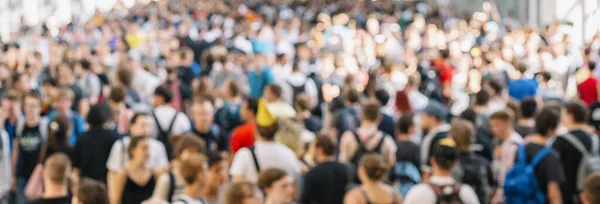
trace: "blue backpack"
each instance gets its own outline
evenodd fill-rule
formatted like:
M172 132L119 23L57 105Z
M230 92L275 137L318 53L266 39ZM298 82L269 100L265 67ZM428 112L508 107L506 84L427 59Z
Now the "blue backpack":
M400 183L396 187L398 191L402 194L402 197L405 197L409 190L415 185L421 182L421 177L419 169L411 162L405 161L401 161L396 163L393 170L394 175L397 177Z
M518 147L517 154L518 159L513 167L507 174L505 178L504 191L504 195L506 199L506 203L517 204L542 204L546 203L546 197L542 189L540 189L535 173L535 166L541 162L548 154L552 152L552 147L546 147L537 153L528 165L527 162L525 145L521 145Z

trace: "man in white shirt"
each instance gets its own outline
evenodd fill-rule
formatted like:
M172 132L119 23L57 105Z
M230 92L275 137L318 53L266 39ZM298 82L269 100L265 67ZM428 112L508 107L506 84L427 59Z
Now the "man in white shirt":
M106 166L109 171L116 171L125 167L129 161L130 157L127 151L131 137L149 137L148 130L151 121L149 116L144 113L135 113L130 121L130 125L129 136L123 138L115 142L112 147ZM157 170L161 170L169 166L169 162L164 145L159 141L153 138L148 139L150 156L146 165L152 169Z
M506 175L511 168L513 167L518 146L524 143L523 137L514 131L513 125L514 121L512 114L509 111L503 110L492 114L490 117L490 124L491 130L495 138L502 142L495 150L493 166L497 173L496 178L498 178L498 186L496 195L493 199L493 203L500 203L504 202L503 189Z
M170 104L173 96L171 90L167 87L161 87L156 88L154 95L154 102L153 106L154 108L151 114L154 120L152 131L150 135L163 143L169 155L172 153L172 147L170 144L170 139L172 135L180 135L190 130L191 126L190 122L187 116L183 113L179 112L174 108Z
M290 104L294 104L294 99L297 94L303 93L311 99L309 100L311 109L317 105L318 101L318 91L315 82L311 79L306 76L303 72L301 72L300 68L296 63L292 68L292 72L289 76L279 83L281 84L283 90L282 98L286 103Z
M259 106L257 116L257 125L258 135L257 140L252 148L243 148L236 152L231 165L229 174L231 174L233 183L234 182L246 180L256 183L258 179L258 175L261 170L271 168L278 168L283 170L293 178L299 177L301 170L301 165L295 154L291 149L284 145L274 141L275 135L278 129L277 119L270 113L266 107L264 99L259 100Z
M206 204L202 196L202 189L205 187L207 178L207 169L208 165L204 156L198 153L190 155L186 158L181 161L181 167L179 172L184 179L186 183L185 187L184 192L173 204Z
M450 203L479 204L478 196L470 186L458 184L452 177L452 170L458 158L458 151L456 147L456 143L450 139L446 138L439 141L439 143L434 147L433 152L429 160L432 167L432 174L427 183L422 183L412 187L406 196L403 203L408 204L431 204L443 202Z

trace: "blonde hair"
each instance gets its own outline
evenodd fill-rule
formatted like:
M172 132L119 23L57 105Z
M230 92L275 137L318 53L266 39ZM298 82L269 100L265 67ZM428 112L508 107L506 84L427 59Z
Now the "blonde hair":
M303 153L303 146L301 138L302 129L303 129L302 125L292 119L278 119L279 126L279 130L275 133L275 141L284 145L289 148L299 156Z
M469 122L465 120L461 119L455 119L451 124L450 135L457 145L458 150L461 152L470 152L470 148L474 141L475 141L474 134L474 129L473 125Z

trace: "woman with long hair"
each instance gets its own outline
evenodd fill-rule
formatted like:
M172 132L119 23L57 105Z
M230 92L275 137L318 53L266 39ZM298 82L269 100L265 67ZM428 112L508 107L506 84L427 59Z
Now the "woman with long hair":
M149 158L148 143L148 138L144 137L132 137L128 148L128 152L131 158L129 163L123 170L116 172L115 176L109 181L109 196L111 204L130 203L141 203L151 197L156 184L155 178L157 178L151 168L146 166L146 162Z
M71 133L70 124L67 116L60 114L53 118L48 127L48 141L46 153L46 158L53 154L58 152L63 153L69 156L72 156L72 148L68 142L68 138Z
M294 189L293 178L289 177L286 172L280 169L272 168L260 172L258 180L258 185L260 189L261 189L265 196L265 200L264 204L282 204L291 203L294 199Z
M241 182L233 183L228 189L225 194L224 204L258 204L262 203L262 198L256 186L253 183L246 181Z
M347 193L344 199L344 204L362 204L380 203L402 204L402 199L399 193L391 186L382 182L387 173L388 169L388 165L385 159L380 154L370 154L362 157L359 163L358 173L359 179L363 182L360 186L353 189Z

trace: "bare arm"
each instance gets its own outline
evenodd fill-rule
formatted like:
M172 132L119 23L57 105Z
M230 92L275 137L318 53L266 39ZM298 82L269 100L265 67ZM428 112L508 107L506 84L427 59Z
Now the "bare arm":
M109 199L111 204L119 204L121 203L121 199L123 192L125 184L125 178L126 176L124 171L113 172L113 174L109 181L108 179Z
M554 204L561 204L562 202L562 196L560 190L559 184L555 181L552 181L548 183L548 192L547 192L549 200L549 203Z
M18 162L20 149L19 144L17 139L15 138L13 142L12 160L12 167L13 171L16 171L17 165Z

